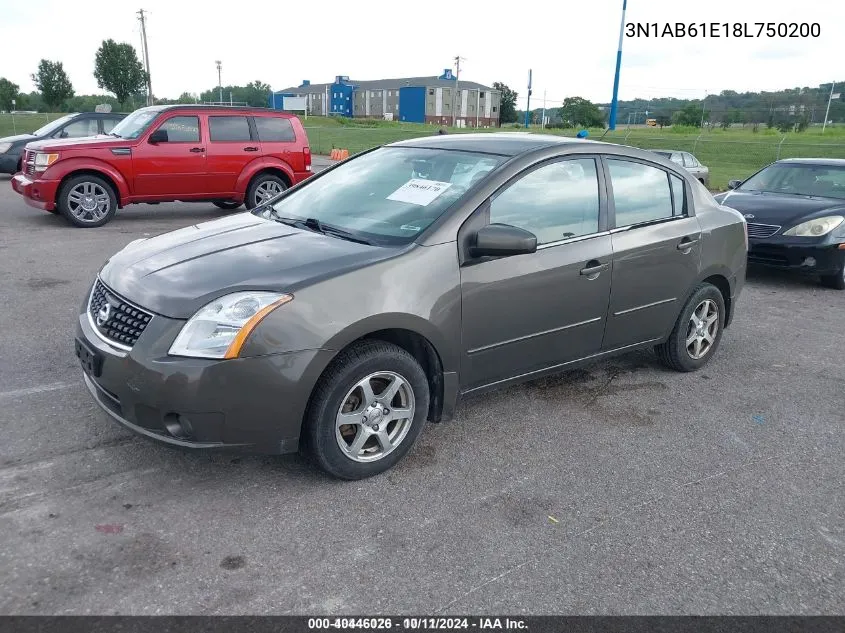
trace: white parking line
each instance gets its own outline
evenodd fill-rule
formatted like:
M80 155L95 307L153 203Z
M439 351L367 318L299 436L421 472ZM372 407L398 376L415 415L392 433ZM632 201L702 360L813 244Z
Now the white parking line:
M11 398L26 396L65 389L77 386L80 383L53 383L34 387L25 388L2 392L0 392L0 399Z

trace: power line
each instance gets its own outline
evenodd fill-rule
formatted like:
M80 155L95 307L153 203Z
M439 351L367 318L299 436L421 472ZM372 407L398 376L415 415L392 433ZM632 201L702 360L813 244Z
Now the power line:
M154 100L151 85L151 78L147 39L145 25L145 13L143 9L139 9L138 13L141 26L143 57L144 55L147 90L147 105L149 106L154 104Z

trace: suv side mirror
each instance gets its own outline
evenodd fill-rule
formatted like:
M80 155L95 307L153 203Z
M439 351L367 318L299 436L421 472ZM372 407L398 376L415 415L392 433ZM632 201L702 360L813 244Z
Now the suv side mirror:
M168 130L159 128L150 134L148 141L150 144L167 143L169 139L168 138Z
M729 181L727 185L728 189L732 190L737 188L741 185L743 181L738 179L734 179Z
M477 231L475 238L475 243L471 248L471 252L474 257L493 256L508 256L535 253L537 248L537 238L533 233L514 226L503 224L490 224Z

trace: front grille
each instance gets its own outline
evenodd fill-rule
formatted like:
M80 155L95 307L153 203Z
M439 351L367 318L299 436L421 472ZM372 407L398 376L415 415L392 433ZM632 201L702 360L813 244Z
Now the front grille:
M748 223L747 225L749 238L761 239L770 237L776 234L780 230L781 226L755 223Z
M88 309L92 322L102 336L110 341L126 348L130 348L134 345L149 323L153 315L127 302L109 289L98 279L91 294Z
M29 175L33 175L35 170L35 152L29 151L25 151L24 162L24 167L25 173Z

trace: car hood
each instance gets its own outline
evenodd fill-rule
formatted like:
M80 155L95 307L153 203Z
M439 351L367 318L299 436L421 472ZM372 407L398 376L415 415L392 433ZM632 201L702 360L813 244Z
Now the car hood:
M73 149L91 149L103 147L125 147L129 144L134 144L135 140L124 139L107 135L96 135L98 136L57 139L47 139L28 143L26 149L30 150L45 151L57 151Z
M735 209L744 215L749 223L758 223L785 226L792 226L805 220L823 216L833 213L840 214L845 207L845 200L795 195L788 195L760 192L744 192L735 190L720 194L714 197L721 204Z
M99 274L102 282L132 302L155 313L174 318L187 319L207 303L228 293L243 290L261 290L292 292L306 285L395 256L401 249L371 246L292 227L245 212L227 218L187 227L155 237L134 242L110 258Z
M31 134L22 134L18 135L8 136L0 138L0 143L10 143L14 144L26 141L30 141L36 137Z

